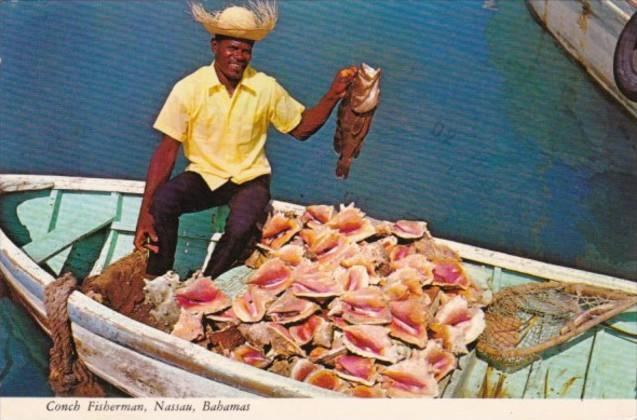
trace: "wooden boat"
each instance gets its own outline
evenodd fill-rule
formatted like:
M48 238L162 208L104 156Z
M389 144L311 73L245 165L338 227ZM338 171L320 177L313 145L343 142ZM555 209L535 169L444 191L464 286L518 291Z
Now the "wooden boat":
M43 302L43 288L64 270L95 274L111 262L132 251L132 239L144 184L136 181L25 175L0 175L0 270L12 292L46 332L48 327ZM342 395L235 362L199 346L132 320L75 291L69 298L68 305L74 337L80 356L94 373L130 395L142 397L337 397ZM579 338L550 351L542 359L523 369L508 375L491 367L472 352L461 359L461 367L444 380L442 397L588 398L634 398L637 384L637 338L637 309L633 308L603 325L593 328ZM549 279L565 282L580 282L637 294L637 285L630 281L548 264L445 240L439 240L460 252L467 270L475 281L487 283L494 291L506 286ZM182 217L176 265L178 271L198 266L203 261L210 244L214 244L223 225L221 211L211 210ZM222 281L241 281L250 270L246 267L238 267L223 275ZM273 207L299 211L302 207L275 201ZM215 232L211 233L211 217Z
M581 64L590 76L606 91L625 107L628 112L637 118L637 104L626 97L617 86L614 76L613 61L615 49L619 36L631 17L637 10L637 1L631 0L527 0L530 9L535 17L555 38L568 53Z

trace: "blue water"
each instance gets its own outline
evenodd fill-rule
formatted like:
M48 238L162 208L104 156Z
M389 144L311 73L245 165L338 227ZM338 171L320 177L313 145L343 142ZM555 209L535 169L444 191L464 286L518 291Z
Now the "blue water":
M274 34L255 46L254 66L276 77L300 101L311 106L323 95L337 69L363 61L384 68L382 100L360 158L354 163L348 181L334 179L336 157L332 148L334 117L309 141L301 143L272 131L267 150L273 167L273 197L299 203L355 203L375 218L424 218L435 235L536 259L637 280L637 122L604 94L531 17L523 1L497 1L497 11L483 7L483 1L300 1L280 1L281 18ZM175 81L211 60L207 34L189 18L185 1L90 2L86 1L0 1L0 172L11 172L144 179L149 157L160 136L151 129L154 118ZM0 394L22 392L22 388L2 382ZM209 8L221 7L221 1L205 1ZM35 388L27 395L43 395Z
M51 396L52 392L46 379L48 363L48 349L51 344L49 338L40 331L34 321L27 316L21 307L6 298L0 298L0 347L1 351L0 358L0 396Z

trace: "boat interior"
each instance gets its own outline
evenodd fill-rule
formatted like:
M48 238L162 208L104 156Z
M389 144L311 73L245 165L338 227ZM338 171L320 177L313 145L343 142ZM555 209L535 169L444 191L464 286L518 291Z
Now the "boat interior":
M54 278L65 272L71 271L80 279L99 272L115 260L131 252L137 214L141 199L138 193L75 191L62 188L44 188L40 189L3 193L0 202L0 227L10 239ZM542 358L519 370L511 373L500 371L480 358L472 351L461 359L460 367L442 382L442 397L578 398L637 398L637 307L633 307L608 321L590 329L575 339L546 351ZM227 209L220 208L182 216L179 231L179 239L175 269L183 279L201 265L223 230ZM474 282L485 285L495 292L502 288L542 280L537 277L469 260L463 257L465 267ZM239 267L221 276L226 290L236 294L238 283L251 271L245 267Z

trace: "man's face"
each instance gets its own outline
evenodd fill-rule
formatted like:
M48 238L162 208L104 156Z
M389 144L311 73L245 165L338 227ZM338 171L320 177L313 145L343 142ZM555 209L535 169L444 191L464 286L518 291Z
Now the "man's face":
M221 38L211 40L211 46L215 59L215 68L219 71L228 79L234 81L239 81L242 77L244 71L251 59L252 53L253 41L235 38Z

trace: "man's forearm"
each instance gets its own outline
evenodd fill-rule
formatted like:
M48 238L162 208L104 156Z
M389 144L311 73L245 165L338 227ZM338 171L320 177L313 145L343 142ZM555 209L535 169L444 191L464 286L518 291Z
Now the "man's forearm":
M305 111L299 124L290 133L291 135L299 140L305 140L308 138L322 127L329 117L333 109L338 102L340 98L329 91L315 106Z
M156 242L158 238L154 228L154 221L153 217L150 213L150 208L155 194L158 188L168 180L174 166L180 145L178 141L166 135L164 137L151 158L147 174L146 184L140 209L135 232L134 243L135 247L140 250L147 249L153 252L160 252L157 244L147 242L150 238L150 242Z
M144 214L149 211L154 195L158 188L166 182L169 178L174 166L179 148L179 143L175 140L167 136L165 136L161 143L155 151L151 159L147 173L146 184L141 205L140 214Z

